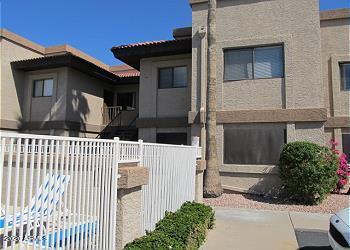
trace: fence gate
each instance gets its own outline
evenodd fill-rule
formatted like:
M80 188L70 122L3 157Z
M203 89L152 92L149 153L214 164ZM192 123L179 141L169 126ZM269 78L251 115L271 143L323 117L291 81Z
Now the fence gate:
M195 182L196 160L199 147L147 143L143 143L143 154L141 158L142 166L149 167L149 184L142 187L142 221L141 226L142 232L153 230L157 222L164 217L165 211L176 211L185 201L193 201L195 198Z
M0 181L1 191L0 196L1 206L0 229L0 248L26 249L26 247L44 249L115 249L116 225L117 165L119 154L119 140L99 140L93 139L0 133Z

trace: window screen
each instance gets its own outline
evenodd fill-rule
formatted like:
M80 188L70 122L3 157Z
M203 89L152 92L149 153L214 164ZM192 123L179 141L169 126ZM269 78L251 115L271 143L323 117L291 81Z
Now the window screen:
M281 47L277 47L268 47L256 48L254 51L254 78L273 78L282 77L283 75L283 56Z
M174 73L174 87L186 87L187 85L187 68L185 67L176 67L173 69Z
M172 68L164 68L159 70L159 88L171 88L172 86L172 75L173 73Z
M157 133L157 143L170 144L183 145L187 145L187 133Z
M227 51L224 56L225 63L225 79L228 80L233 80L252 79L252 62L253 54L252 49L244 49L240 50L235 50Z
M350 134L342 134L342 139L343 153L347 155L347 159L349 163L350 161Z
M341 74L341 79L344 91L345 90L350 90L350 63L342 63L344 64L340 64Z
M37 97L42 96L43 84L43 80L37 80L35 81L34 82L34 97Z
M283 46L279 45L280 46L275 46L238 49L232 49L224 51L224 80L239 80L248 79L271 78L279 78L284 77L284 63Z
M285 142L285 129L224 129L224 164L277 164L279 160L279 156Z
M187 67L183 66L179 67L177 67L163 68L159 69L159 81L158 85L160 89L168 88L172 88L187 87Z
M45 79L44 82L43 92L43 96L52 96L53 90L53 79Z

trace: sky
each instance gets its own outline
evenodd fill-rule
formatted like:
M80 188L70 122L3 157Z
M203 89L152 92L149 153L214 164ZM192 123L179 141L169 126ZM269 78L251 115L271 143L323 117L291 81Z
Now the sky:
M0 0L0 27L5 28L45 47L62 44L68 44L110 65L121 64L112 55L110 48L114 46L136 42L168 39L172 39L172 28L191 26L191 9L187 0ZM320 9L323 10L350 7L350 0L320 0Z

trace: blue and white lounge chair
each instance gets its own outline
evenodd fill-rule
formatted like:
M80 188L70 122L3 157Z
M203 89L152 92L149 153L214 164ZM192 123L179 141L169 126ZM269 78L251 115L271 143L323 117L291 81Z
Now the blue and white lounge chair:
M35 228L34 224L36 221L36 227L39 228L42 220L52 215L55 209L57 210L57 206L65 191L70 181L70 176L60 175L51 175L51 179L48 174L45 178L43 183L37 191L36 195L32 197L29 206L24 209L23 213L17 213L16 216L11 215L7 217L7 227L11 230L14 222L19 227L22 219L23 225L26 225L26 235L31 234L31 231ZM47 225L43 225L42 232L42 240L35 239L29 240L25 240L25 243L30 245L54 247L56 250L70 242L71 243L76 241L77 235L81 235L80 238L84 238L94 234L96 232L98 223L96 218L90 217L82 223L81 221L64 230L50 229ZM5 216L0 216L0 229L4 229L5 222L4 224ZM70 214L70 216L77 216L73 214ZM54 220L63 218L53 218Z
M70 176L61 175L46 175L43 183L36 192L36 195L33 196L28 207L23 210L23 213L19 212L14 215L7 216L7 226L8 228L12 227L14 222L18 227L21 222L25 225L30 226L34 224L35 218L35 214L37 219L42 217L46 218L48 216L52 214L56 206L63 195L68 184L70 180ZM0 217L0 229L5 228L5 221L6 217L4 215Z

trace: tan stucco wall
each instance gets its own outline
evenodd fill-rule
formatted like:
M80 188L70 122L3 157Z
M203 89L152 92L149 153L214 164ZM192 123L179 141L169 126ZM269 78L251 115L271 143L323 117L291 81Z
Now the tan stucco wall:
M71 121L82 122L93 125L102 125L102 120L103 94L104 89L108 90L113 91L113 86L105 82L73 69L69 68L68 71L67 103L66 112L66 120Z
M302 109L315 108L320 109L325 107L324 94L324 87L322 83L321 40L319 9L319 0L303 0L297 1L281 0L267 1L245 0L236 1L218 1L217 16L217 99L217 109L226 111L257 110ZM323 121L298 122L294 121L256 124L246 121L239 124L218 124L217 128L218 142L218 157L221 164L222 181L225 188L236 191L265 193L278 191L280 185L276 166L242 165L223 165L224 128L239 126L252 129L258 125L268 128L278 127L287 129L287 141L306 140L324 144L325 138ZM233 81L223 81L223 50L227 48L250 47L276 44L283 44L284 50L285 78ZM202 27L206 28L207 18L207 3L192 4L192 32L193 36L192 63L192 111L199 111L201 95L201 89L205 84L206 75L201 75L201 67L205 68L207 63L202 61L207 57L201 54L201 39ZM197 131L198 127L195 127L192 131Z
M325 99L327 104L328 114L330 116L350 116L350 91L343 91L341 84L339 66L339 62L343 61L350 61L350 18L346 19L340 19L321 21L321 34L323 77L323 81L325 90Z
M46 70L41 70L25 72L18 70L12 70L10 62L14 61L30 59L46 56L62 54L70 52L95 64L109 71L109 67L82 52L67 45L57 46L46 48L40 45L34 43L16 34L4 29L0 29L0 77L1 81L0 90L0 111L1 129L9 129L13 131L20 128L23 132L34 133L43 133L59 135L85 136L94 137L101 129L102 116L101 109L103 105L103 88L113 91L113 86L105 82L70 68L63 67ZM54 78L54 88L52 97L42 97L32 98L33 84L34 79ZM63 126L64 121L84 122L88 133L80 132L77 123ZM66 132L70 127L74 127L72 131ZM73 108L78 108L80 112L75 112ZM74 101L72 97L78 93ZM23 127L24 122L30 122ZM83 125L80 130L84 131ZM62 123L53 123L55 121Z
M157 130L156 128L138 128L138 133L139 139L141 139L145 142L149 142L154 143L156 142L156 138Z
M24 100L25 104L24 121L28 122L39 121L43 122L58 120L58 121L65 120L66 112L65 108L66 104L67 80L67 76L68 68L64 67L60 68L46 70L42 70L32 71L24 73L25 75L25 82L24 87L25 91ZM48 97L33 97L34 80L43 79L48 79L53 78L53 92L52 96Z
M247 192L272 195L277 194L281 189L281 183L278 174L278 167L275 165L248 165L224 164L223 158L224 146L224 129L244 127L244 128L253 130L258 127L260 128L275 129L287 129L287 134L289 130L289 134L287 137L287 141L294 141L298 140L303 141L311 141L320 144L324 144L326 138L324 131L323 124L318 122L305 122L301 123L294 123L290 124L280 123L257 123L233 124L217 125L217 132L218 142L217 147L219 162L222 164L220 169L222 184L225 189L240 192Z
M159 117L157 118L187 117L190 106L191 80L191 55L188 54L181 55L142 59L140 65L140 73L141 71L140 79L139 110L139 117L144 118ZM187 66L188 82L187 88L180 88L158 89L158 69L165 67L174 67L177 66ZM186 132L188 129L185 127L181 128L166 128L165 130L161 128L139 128L139 137L144 140L150 142L156 142L156 132L176 132L181 131Z
M327 107L327 112L329 117L350 117L350 91L345 91L342 85L340 75L341 75L340 70L339 63L344 62L350 62L350 18L342 18L344 19L322 20L321 23L321 40L322 50L323 82L325 90L325 99ZM329 143L329 140L334 139L339 143L338 149L342 150L342 134L348 132L350 124L347 124L348 128L337 127L326 129L325 134L325 141Z
M53 135L87 137L91 137L95 138L97 134L101 129L102 117L101 108L103 104L103 88L113 90L113 86L107 83L83 73L67 67L23 72L23 93L24 91L23 100L24 104L23 113L23 118L19 126L23 129L23 132L41 134L45 133ZM34 80L50 78L54 79L53 94L51 97L32 97ZM22 128L21 124L26 124ZM81 126L78 125L81 121Z
M185 53L185 55L151 58L141 59L140 70L141 74L140 77L140 117L177 117L186 116L190 108L190 99L191 77L191 55ZM158 69L165 67L172 67L174 66L187 66L188 82L187 88L158 89Z
M23 72L13 71L10 64L11 61L21 60L43 56L38 52L34 51L24 46L15 43L4 38L0 37L0 57L1 71L0 75L1 80L0 89L0 104L1 108L0 115L0 119L5 120L16 122L21 119L23 115L24 103L22 102L24 94L24 88L23 88L25 80Z
M320 57L321 51L319 13L319 7L318 0L308 0L292 1L286 0L264 1L246 0L248 1L218 1L217 18L217 39L218 55L217 65L218 87L218 96L217 100L219 109L249 109L286 108L300 108L323 107L323 89L320 85L321 79L321 61L314 59ZM229 82L223 82L223 49L245 46L257 46L271 44L284 44L285 56L285 79L274 79L252 80ZM206 3L192 5L193 14L192 23L194 38L193 44L195 53L200 51L198 32L200 26L206 26L207 14ZM197 76L200 69L199 64L193 63L193 71L198 71L192 75ZM199 62L198 53L193 55L193 62Z

